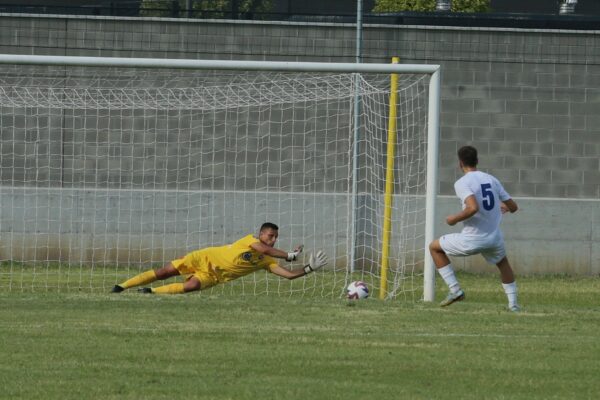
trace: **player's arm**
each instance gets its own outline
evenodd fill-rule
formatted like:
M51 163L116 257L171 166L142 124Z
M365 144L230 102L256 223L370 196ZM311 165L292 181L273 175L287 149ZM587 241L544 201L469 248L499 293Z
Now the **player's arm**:
M288 261L295 261L303 249L303 245L299 245L293 251L289 252L284 251L267 245L259 241L251 244L250 245L251 248L260 253L266 255L276 258L284 259Z
M446 218L446 221L448 225L452 226L462 221L469 219L479 211L479 207L477 203L475 195L470 195L464 199L465 207L462 211L456 214L451 215Z
M306 275L306 274L303 269L292 270L292 271L286 269L280 266L273 266L270 268L270 272L281 277L291 280L295 279L302 276Z
M315 254L310 255L308 264L303 267L303 268L291 271L277 265L270 266L270 272L287 279L292 280L302 276L304 276L319 269L323 267L327 264L327 256L321 251L319 251Z
M517 211L518 209L517 203L511 198L502 185L498 180L495 180L495 185L497 188L498 195L500 200L500 209L503 214L508 212L513 213Z
M509 200L502 201L501 204L501 211L503 214L507 212L513 213L517 211L518 210L518 206L516 202L512 199L507 199Z

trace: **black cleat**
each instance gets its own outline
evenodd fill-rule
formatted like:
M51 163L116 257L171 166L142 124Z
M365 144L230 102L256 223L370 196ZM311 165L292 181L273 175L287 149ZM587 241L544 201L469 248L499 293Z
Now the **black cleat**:
M114 293L119 293L125 290L124 288L119 285L115 285L112 289L111 292Z
M148 294L152 294L153 292L151 288L145 287L143 288L139 288L137 291L140 293Z

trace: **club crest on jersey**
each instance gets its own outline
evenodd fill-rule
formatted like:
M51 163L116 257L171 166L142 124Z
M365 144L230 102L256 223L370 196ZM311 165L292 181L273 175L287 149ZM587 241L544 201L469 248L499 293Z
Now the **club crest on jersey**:
M252 257L252 254L250 252L246 252L242 254L242 259L246 261L250 261Z

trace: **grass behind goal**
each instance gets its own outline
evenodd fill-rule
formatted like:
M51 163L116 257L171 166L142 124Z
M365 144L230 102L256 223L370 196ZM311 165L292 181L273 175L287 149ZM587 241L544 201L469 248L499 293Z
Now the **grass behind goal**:
M459 275L467 294L467 300L445 309L429 304L368 299L349 307L343 299L227 295L202 293L183 296L153 296L130 293L115 295L102 293L0 292L0 355L0 375L1 399L80 399L84 398L123 399L199 398L204 399L340 399L386 398L425 399L457 398L468 399L593 399L600 393L599 367L600 344L597 339L600 313L596 295L600 290L599 278L518 278L524 312L516 315L504 311L505 297L496 276ZM437 299L444 295L439 281Z
M36 264L16 262L0 262L0 293L4 291L25 292L35 292L108 293L113 286L145 270L145 268L108 265L94 267L69 265L58 263L40 263ZM319 297L340 298L344 296L347 282L355 280L364 280L368 286L372 297L377 298L379 294L379 280L375 277L363 274L359 271L347 274L325 269L296 280L289 281L269 273L260 271L222 285L218 285L205 292L211 295L223 294L234 295L264 295L269 294L286 297ZM422 274L411 274L401 280L397 279L398 300L418 301L423 298ZM183 277L177 277L164 281L158 281L149 286L155 287L178 281L183 281ZM294 268L299 268L297 262Z

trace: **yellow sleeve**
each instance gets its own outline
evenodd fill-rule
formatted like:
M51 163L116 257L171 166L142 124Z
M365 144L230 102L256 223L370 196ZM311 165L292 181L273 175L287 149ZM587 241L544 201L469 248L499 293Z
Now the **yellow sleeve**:
M278 260L273 257L266 255L262 255L262 261L259 256L260 263L260 267L271 272L274 267L279 266ZM251 244L259 242L259 240L252 235L248 235L237 242L235 244L251 249ZM252 249L252 251L258 256L260 254Z
M274 268L279 266L280 265L276 262L269 264L266 269L267 269L271 272L272 272Z

